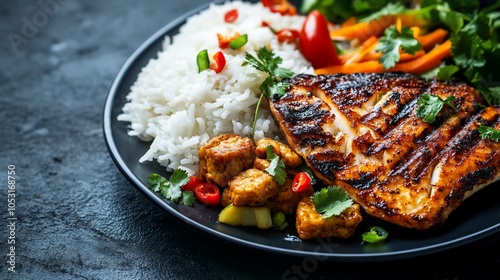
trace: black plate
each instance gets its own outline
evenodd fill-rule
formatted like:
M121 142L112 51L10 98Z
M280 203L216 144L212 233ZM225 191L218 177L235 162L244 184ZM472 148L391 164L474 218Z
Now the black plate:
M474 195L460 206L449 218L444 226L425 232L418 232L404 229L367 217L358 228L359 232L351 239L347 241L328 239L305 241L299 240L293 224L284 231L272 230L260 230L252 228L230 226L218 223L217 219L220 209L208 208L198 204L193 207L188 207L167 201L147 188L146 177L155 172L165 174L165 169L155 162L139 164L139 158L148 150L149 144L127 134L129 123L117 121L117 117L121 112L131 85L135 82L139 73L149 60L156 57L165 35L175 35L187 18L209 7L205 5L177 19L160 30L148 39L126 62L118 74L110 90L105 104L103 124L105 139L110 153L117 166L128 180L140 191L154 203L189 226L212 236L241 245L275 253L322 258L363 261L383 260L417 256L447 249L465 244L500 231L500 204L497 199L500 195L500 182L492 185ZM381 245L362 244L360 234L372 225L379 225L389 231L390 237Z

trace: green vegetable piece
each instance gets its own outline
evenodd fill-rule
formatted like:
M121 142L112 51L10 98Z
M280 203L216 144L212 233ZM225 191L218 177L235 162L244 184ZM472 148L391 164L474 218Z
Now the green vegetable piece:
M374 226L369 229L369 231L362 234L362 240L365 242L370 243L374 243L379 242L385 240L388 236L388 232L382 228L377 226Z
M199 73L207 69L209 69L210 65L210 59L209 61L208 51L205 49L198 53L197 58L198 73Z
M418 101L417 116L423 119L424 122L430 123L434 122L437 115L442 109L445 103L451 107L455 108L451 103L455 100L455 96L449 96L444 100L438 96L431 94L425 94L422 95Z
M255 110L252 128L252 140L254 134L260 105L264 97L270 98L276 95L280 98L285 94L287 89L289 89L290 85L286 83L281 82L281 79L293 77L294 73L287 69L279 67L279 64L282 63L282 58L278 57L270 50L265 47L261 47L257 53L257 58L246 52L245 59L242 65L250 65L257 70L270 74L258 88L263 92L260 96Z
M156 173L153 173L153 174L147 177L148 184L150 189L155 192L157 192L159 191L161 186L165 184L167 184L167 179L164 177Z
M272 217L272 222L274 227L279 229L283 229L288 225L285 214L282 212L275 212Z
M323 188L315 193L311 198L315 206L317 212L322 215L324 219L334 216L340 215L342 212L353 204L353 200L348 196L346 192L337 186L328 186L327 188Z
M187 206L191 206L194 204L195 198L194 193L190 191L183 191L179 202L181 204L183 204Z
M495 129L491 127L484 125L480 125L478 128L478 132L479 132L482 139L489 139L493 141L498 142L500 141L500 131L499 129Z
M446 65L448 66L440 67L437 74L437 76L438 78L444 81L450 81L453 75L458 72L460 68L456 65Z
M384 37L379 38L379 43L376 47L375 51L383 53L379 60L380 63L382 63L384 68L388 69L394 66L400 59L400 48L404 53L414 54L418 51L422 49L421 44L414 38L413 34L413 30L407 27L401 27L401 33L399 33L395 25L394 25L385 29Z
M221 223L237 226L255 226L261 229L267 229L272 227L272 219L270 209L267 207L259 207L239 206L235 206L231 204L227 206L220 212L218 220Z
M244 34L230 41L229 44L230 48L234 50L238 49L244 46L248 41L248 35L246 34Z
M269 167L265 169L271 176L273 176L274 180L281 186L285 183L287 175L286 172L285 168L285 164L281 158L274 153L273 147L274 146L270 145L266 147L266 154L267 158L270 162L270 166Z
M169 180L162 176L156 173L154 173L147 178L148 184L150 189L155 192L160 192L162 196L174 202L179 202L188 206L192 206L194 202L194 196L192 199L189 197L194 195L190 192L186 191L182 191L181 187L189 181L189 176L186 171L180 169L176 169L172 174Z

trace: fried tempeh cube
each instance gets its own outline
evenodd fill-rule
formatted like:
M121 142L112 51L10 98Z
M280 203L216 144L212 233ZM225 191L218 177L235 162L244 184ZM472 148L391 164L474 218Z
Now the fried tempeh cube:
M278 191L276 195L270 199L267 205L271 210L272 212L276 212L280 211L286 214L290 214L295 213L298 203L305 197L309 197L314 194L314 190L311 185L307 190L300 192L294 192L292 189L292 185L293 179L287 179L284 185L278 187Z
M362 220L362 217L360 212L360 208L358 204L353 204L339 215L324 219L321 214L317 213L313 201L308 197L301 200L299 203L296 214L296 228L300 238L302 239L325 238L332 237L345 239L351 237L354 233L356 228Z
M287 145L285 144L269 138L263 138L258 140L256 144L256 153L259 158L267 158L266 149L268 146L272 146L275 154L282 159L286 166L292 168L296 168L300 166L303 162L302 158L296 153Z
M210 140L199 149L200 169L200 176L205 180L216 184L222 187L226 187L228 182L235 176L245 169L252 167L254 158L256 157L255 151L255 147L251 139L240 136L236 134L222 134L222 135L215 137Z
M234 206L264 206L271 197L275 196L278 191L278 185L271 175L258 169L251 168L242 172L235 177L228 183L230 199Z

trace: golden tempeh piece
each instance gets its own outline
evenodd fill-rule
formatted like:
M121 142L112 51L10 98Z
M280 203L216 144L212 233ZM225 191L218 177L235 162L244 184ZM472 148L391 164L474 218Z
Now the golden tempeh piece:
M322 215L316 212L314 204L310 198L306 197L299 202L296 214L296 226L300 239L324 238L333 237L346 239L353 235L357 226L362 220L362 218L359 205L354 204L345 210L338 216L334 216L325 219Z
M251 139L242 137L236 134L223 134L213 138L199 149L200 169L200 176L205 180L216 184L224 188L230 180L242 171L252 167L255 156L255 147Z

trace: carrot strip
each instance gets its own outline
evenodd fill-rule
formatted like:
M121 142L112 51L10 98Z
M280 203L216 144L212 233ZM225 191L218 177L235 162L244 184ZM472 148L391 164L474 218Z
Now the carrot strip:
M347 19L341 24L341 28L348 27L346 26L351 26L357 23L357 18L353 16Z
M339 65L318 69L315 70L316 74L327 74L342 73L346 74L363 72L365 73L398 71L416 74L421 74L429 71L440 65L443 59L451 56L451 41L447 40L442 44L433 49L424 55L410 61L397 63L395 66L389 69L384 69L381 63L375 60L349 64Z
M368 38L372 36L380 36L384 31L387 27L393 24L395 20L393 16L385 16L377 20L373 20L369 22L361 22L351 25L330 31L330 36L332 40L337 40L341 41L357 39L361 42L364 42Z
M402 52L400 52L400 58L399 62L404 62L409 61L422 56L425 55L426 52L424 50L420 50L414 54L410 54ZM375 60L379 60L382 55L382 53L378 52L372 52L364 56L364 58L360 60L361 62L366 61Z
M360 47L354 52L350 53L351 55L344 61L342 62L345 64L356 63L360 61L367 55L375 49L378 43L378 38L374 36L369 37L371 38L366 39Z
M429 71L437 67L441 64L442 60L446 58L451 57L451 41L447 40L441 44L430 51L425 55L413 60L408 62L398 63L392 68L389 70L394 71L399 71L416 74L421 74Z
M422 46L423 49L426 50L432 49L434 46L440 43L445 39L448 34L446 30L439 28L427 34L418 36L416 38Z

